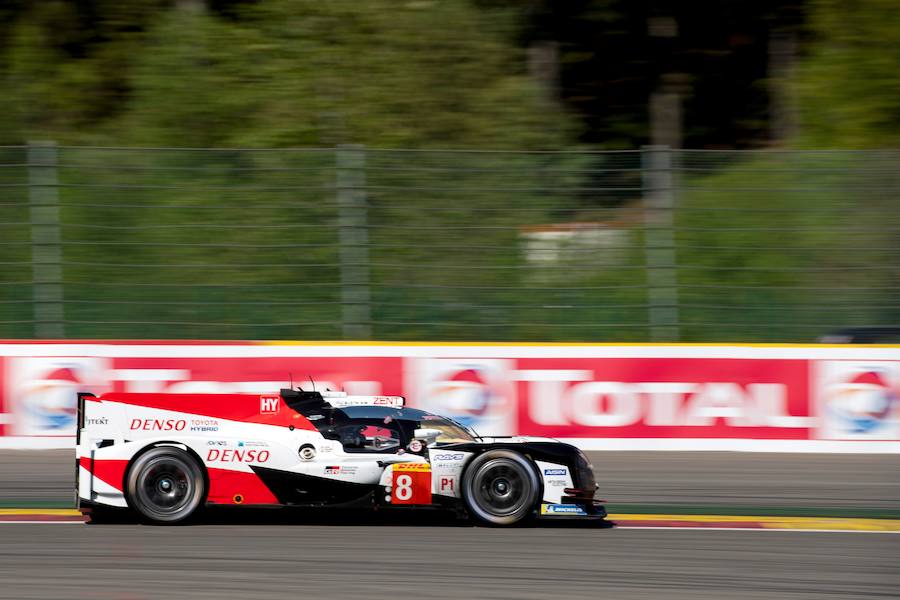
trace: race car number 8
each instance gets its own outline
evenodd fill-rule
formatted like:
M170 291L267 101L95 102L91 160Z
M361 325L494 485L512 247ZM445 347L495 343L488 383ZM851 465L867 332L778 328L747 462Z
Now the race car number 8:
M423 470L415 471L395 472L393 475L393 484L392 497L391 501L397 504L416 504L420 505L427 504L431 504L432 499L431 494L431 472Z
M413 494L412 477L406 473L402 475L398 476L396 481L397 487L395 497L399 500L405 501L410 500Z

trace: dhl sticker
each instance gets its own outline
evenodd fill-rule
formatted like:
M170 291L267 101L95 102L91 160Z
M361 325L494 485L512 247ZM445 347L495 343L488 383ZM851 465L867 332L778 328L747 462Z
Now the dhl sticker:
M393 472L431 472L431 466L427 463L398 463L393 465Z

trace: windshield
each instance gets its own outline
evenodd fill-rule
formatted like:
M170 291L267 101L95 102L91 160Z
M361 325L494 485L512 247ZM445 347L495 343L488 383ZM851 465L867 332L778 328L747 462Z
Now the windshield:
M343 413L346 419L356 422L361 421L377 421L386 425L396 421L405 424L411 434L413 429L434 429L441 432L436 441L440 443L454 443L475 441L478 436L471 430L449 418L429 413L418 409L408 408L397 408L381 406L356 406L352 407L345 407L336 411L336 413Z
M455 443L475 441L476 436L473 431L463 426L448 418L435 415L428 414L423 417L421 424L421 428L434 429L442 432L435 440L439 443Z

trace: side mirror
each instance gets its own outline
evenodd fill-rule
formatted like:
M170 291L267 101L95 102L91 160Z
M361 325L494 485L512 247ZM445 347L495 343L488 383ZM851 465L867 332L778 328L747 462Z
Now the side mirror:
M421 440L428 446L430 446L436 443L438 437L442 434L442 430L427 428L423 428L414 430L414 439Z

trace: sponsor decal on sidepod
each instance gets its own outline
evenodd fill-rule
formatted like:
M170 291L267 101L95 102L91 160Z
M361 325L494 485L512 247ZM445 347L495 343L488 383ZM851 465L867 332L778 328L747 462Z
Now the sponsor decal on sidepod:
M357 466L338 465L334 466L326 466L324 470L324 475L352 475L356 474L357 470Z
M130 430L134 431L138 430L145 431L181 431L185 429L186 425L186 420L182 419L132 419L130 426Z
M584 516L588 513L580 506L572 504L546 504L541 506L541 514L554 515L569 515Z
M279 409L281 399L279 395L262 395L260 398L260 414L276 414Z
M462 453L451 453L447 454L437 454L432 457L434 461L459 461L463 459L465 455Z
M195 432L215 432L219 430L219 422L215 419L191 419L191 424L190 431Z
M209 462L226 462L263 463L268 461L271 453L267 450L238 450L211 448L208 452L206 460Z

